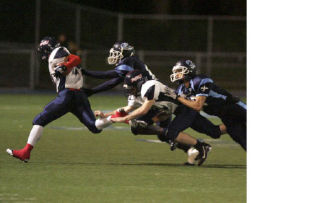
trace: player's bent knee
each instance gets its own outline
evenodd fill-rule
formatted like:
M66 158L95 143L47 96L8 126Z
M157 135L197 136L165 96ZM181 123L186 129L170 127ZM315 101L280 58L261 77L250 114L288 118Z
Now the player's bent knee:
M159 140L163 142L167 142L168 144L169 140L164 134L160 134L162 135L157 135Z
M139 127L135 126L131 126L131 131L134 135L138 135L139 133Z
M174 141L178 136L180 132L179 131L174 129L169 128L165 130L164 131L164 136L166 139Z
M210 128L210 132L209 130L208 135L209 136L215 139L220 138L222 133L221 132L220 128L218 127L220 126L217 126L213 128Z

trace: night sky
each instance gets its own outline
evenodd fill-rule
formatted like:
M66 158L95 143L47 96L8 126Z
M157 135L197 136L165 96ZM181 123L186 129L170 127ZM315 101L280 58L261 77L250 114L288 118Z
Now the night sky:
M116 12L139 14L183 14L206 15L227 15L246 16L246 0L89 0L91 1L83 0L65 0L73 3L78 3L82 5L105 9Z

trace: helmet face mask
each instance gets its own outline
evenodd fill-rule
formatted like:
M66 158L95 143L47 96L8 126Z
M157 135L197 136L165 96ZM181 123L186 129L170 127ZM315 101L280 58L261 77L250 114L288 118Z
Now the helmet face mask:
M117 64L123 57L122 52L119 50L117 50L113 48L111 48L109 52L109 57L107 58L108 64L113 65L113 64Z
M190 60L180 60L182 61L178 61L174 67L172 68L172 72L173 72L170 76L170 78L171 82L175 82L177 81L182 82L180 81L186 80L192 78L195 74L195 67L196 67L192 61Z
M117 64L121 61L120 60L126 57L133 56L134 54L134 47L130 45L126 42L119 42L115 43L111 49L110 49L108 58L107 59L108 64L113 65L113 64Z
M44 37L41 41L38 47L37 51L40 56L41 60L48 61L48 59L51 53L56 47L60 46L60 45L54 38L50 37Z
M187 67L181 66L174 66L172 70L173 73L170 75L170 79L172 83L173 82L177 81L182 80L184 79L184 75L190 74L189 73L189 71Z

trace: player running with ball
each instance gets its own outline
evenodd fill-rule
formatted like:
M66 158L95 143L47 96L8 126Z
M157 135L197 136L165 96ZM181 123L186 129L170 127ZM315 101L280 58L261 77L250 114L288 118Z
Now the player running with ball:
M38 50L42 60L48 62L49 73L52 80L56 86L56 90L58 94L56 98L46 105L42 112L35 117L33 121L33 125L28 138L27 143L23 149L17 150L7 149L8 154L25 162L29 162L31 151L43 133L43 128L49 123L59 118L69 112L73 114L93 133L100 133L104 127L106 127L111 123L107 118L96 119L91 109L91 107L86 94L81 89L83 85L83 74L78 66L82 60L78 56L71 54L66 48L61 46L53 37L45 37L40 43Z

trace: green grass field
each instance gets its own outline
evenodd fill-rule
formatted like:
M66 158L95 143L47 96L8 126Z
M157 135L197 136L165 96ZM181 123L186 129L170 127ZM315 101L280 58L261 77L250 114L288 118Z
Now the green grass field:
M221 139L215 140L190 130L186 130L193 136L205 139L213 146L213 150L202 167L188 167L183 165L187 158L186 154L179 150L169 151L169 145L162 143L150 143L143 140L157 140L156 136L134 136L127 125L123 124L114 125L99 134L93 134L82 125L72 114L68 114L45 127L43 135L33 150L29 163L24 163L7 155L6 148L23 148L27 140L34 116L41 112L44 106L56 96L54 95L29 95L25 94L9 95L0 94L0 123L1 129L0 138L0 202L214 202L221 203L232 202L237 203L246 202L246 152L227 135L223 135ZM98 95L90 98L92 109L110 110L126 105L126 99L122 96L110 96ZM220 122L213 119L214 124Z

